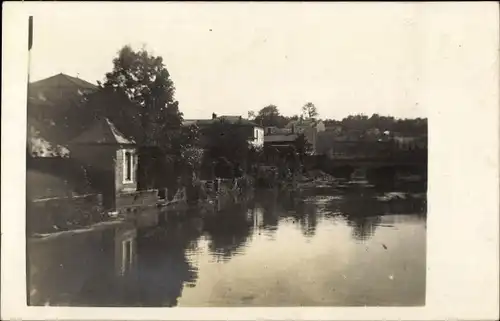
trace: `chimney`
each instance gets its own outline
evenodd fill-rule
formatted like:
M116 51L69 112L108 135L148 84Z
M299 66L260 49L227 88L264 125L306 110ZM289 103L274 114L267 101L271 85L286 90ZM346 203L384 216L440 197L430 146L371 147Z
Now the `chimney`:
M216 119L217 117L218 116L214 113L212 113L212 119Z

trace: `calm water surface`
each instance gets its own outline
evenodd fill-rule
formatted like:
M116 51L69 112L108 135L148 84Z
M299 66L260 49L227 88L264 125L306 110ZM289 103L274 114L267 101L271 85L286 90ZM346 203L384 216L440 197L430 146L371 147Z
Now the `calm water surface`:
M318 188L297 193L257 192L253 199L216 214L203 217L196 215L183 215L158 226L137 231L135 264L132 272L118 290L112 291L112 286L97 277L100 286L91 286L78 292L70 301L74 305L176 306L184 307L225 306L416 306L425 304L426 253L426 195L417 190L392 199L381 199L382 192L353 184L340 189Z

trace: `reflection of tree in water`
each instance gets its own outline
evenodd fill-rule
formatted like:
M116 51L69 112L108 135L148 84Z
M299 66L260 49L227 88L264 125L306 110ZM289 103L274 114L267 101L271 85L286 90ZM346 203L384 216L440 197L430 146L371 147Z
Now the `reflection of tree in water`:
M343 214L341 214L346 220L348 225L352 227L352 236L357 240L363 241L369 239L374 234L377 227L380 222L380 215L384 215L382 204L372 197L371 195L368 197L352 195L346 195L346 197L340 200L336 201L337 208Z
M284 191L277 193L269 193L258 196L258 206L262 208L262 223L257 227L270 231L276 231L280 218L284 218L288 217L293 219L293 222L299 225L302 232L307 237L315 235L317 224L317 215L316 211L317 205L313 203L305 203L299 194L293 191Z
M403 194L405 198L400 199L396 198L391 200L385 201L378 200L376 197L384 194L380 193L375 194L358 194L346 195L343 199L334 201L330 207L335 209L341 213L346 219L348 223L353 229L352 233L354 238L361 240L365 240L372 236L381 220L381 216L386 215L400 215L405 214L412 215L426 212L426 202L425 198L421 199L414 199L408 194Z
M197 239L200 235L199 229L193 224L193 221L185 222L169 222L168 226L157 228L146 235L139 237L138 242L138 270L136 287L137 301L141 306L173 306L177 305L177 300L180 296L184 285L190 286L194 286L197 278L197 268L192 266L187 260L186 253L189 250L193 251L196 250Z
M381 220L380 216L373 216L365 217L357 216L359 217L353 216L347 216L348 225L352 227L352 233L353 237L357 240L363 241L367 240L374 235L376 229Z
M246 208L242 206L237 206L229 210L220 212L213 216L209 216L204 219L204 230L208 235L210 240L209 249L217 259L228 260L235 255L239 253L240 249L245 245L252 231L253 222L246 214Z
M254 222L254 228L259 229L263 229L272 232L276 230L279 222L280 213L277 202L277 194L273 193L265 194L258 197L258 202L253 206L252 210L252 214Z
M298 224L304 236L311 237L315 235L317 224L317 205L313 202L309 203L304 201L304 200L298 193L291 191L286 193L282 193L279 197L275 202L279 203L280 210L287 216L293 218L294 222Z
M293 216L297 221L304 236L311 237L315 235L317 224L317 220L316 205L314 204L299 203L300 205L296 208L296 212Z

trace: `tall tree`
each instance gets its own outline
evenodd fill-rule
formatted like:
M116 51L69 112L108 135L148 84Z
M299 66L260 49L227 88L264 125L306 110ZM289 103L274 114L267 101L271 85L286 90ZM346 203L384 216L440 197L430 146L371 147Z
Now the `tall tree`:
M248 155L249 148L248 137L241 127L221 121L216 121L211 126L206 129L206 134L208 138L209 145L208 152L212 159L218 159L223 158L233 164L244 162Z
M302 115L307 118L314 118L318 116L319 114L315 105L311 102L307 102L302 108Z
M125 94L136 107L132 114L131 122L138 126L142 137L139 143L146 144L153 144L167 149L172 143L171 139L179 135L183 118L177 101L174 96L175 90L174 84L161 56L153 56L144 49L135 51L129 46L124 46L113 61L113 70L107 74L104 84L98 83L102 89L111 89L116 92Z
M89 98L97 103L109 101L106 105L101 104L101 114L106 116L135 139L139 146L139 168L140 188L158 188L166 186L175 190L175 186L170 184L180 175L185 173L186 165L197 161L198 156L196 152L185 152L192 147L198 135L191 129L182 128L183 116L179 109L179 104L175 97L175 89L174 84L164 63L162 57L153 55L144 49L135 51L129 46L125 46L118 51L117 57L113 61L113 68L111 72L106 73L104 83L98 82L99 90ZM151 145L157 148L144 148ZM123 102L128 99L128 103Z

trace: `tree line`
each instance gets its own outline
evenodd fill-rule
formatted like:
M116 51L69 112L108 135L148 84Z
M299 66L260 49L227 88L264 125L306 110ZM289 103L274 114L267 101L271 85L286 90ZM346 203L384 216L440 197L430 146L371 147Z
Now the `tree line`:
M329 127L334 126L338 126L346 131L351 130L366 131L372 129L377 129L383 132L385 131L394 132L411 135L426 135L428 130L428 125L427 118L416 118L412 119L408 118L402 119L391 116L382 116L378 114L374 114L369 117L366 115L359 114L355 115L350 115L340 120L328 119L324 120L325 126Z
M261 109L257 112L251 111L248 112L248 118L261 125L267 127L274 127L282 128L286 126L290 121L295 121L301 119L315 119L319 115L316 106L311 102L307 102L302 106L300 115L294 115L290 117L285 116L280 113L276 105L271 104Z
M387 131L413 135L426 135L428 129L427 122L427 118L402 119L391 116L383 116L378 114L374 114L370 117L362 114L356 114L347 116L340 120L330 119L324 119L323 122L326 127L337 127L342 131L365 131L373 129L377 129L382 132ZM301 115L286 116L281 114L276 105L269 105L263 108L256 113L251 110L248 114L250 119L263 126L268 127L274 126L279 128L283 128L291 121L302 119L313 119L317 120L319 115L316 106L312 103L308 101L301 109Z

